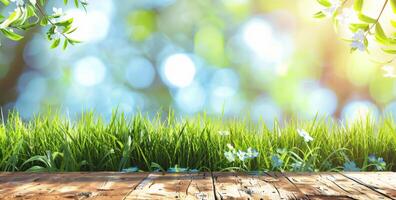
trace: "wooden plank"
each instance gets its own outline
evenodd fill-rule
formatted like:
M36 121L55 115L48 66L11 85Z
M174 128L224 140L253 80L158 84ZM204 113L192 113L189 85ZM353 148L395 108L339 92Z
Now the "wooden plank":
M321 174L313 173L284 173L284 176L297 187L298 187L300 191L307 195L309 199L355 199L350 196L348 192L345 191L332 181L336 178L333 176L338 174L334 173L319 173Z
M284 175L295 185L310 198L310 199L314 197L319 198L329 198L354 199L390 199L385 196L379 193L374 191L367 187L349 179L338 173L288 173Z
M144 173L102 173L76 173L40 174L33 174L21 173L13 176L18 179L17 184L9 185L15 182L8 178L12 182L8 182L7 192L0 192L0 199L16 199L20 198L27 199L83 199L91 198L108 199L121 199L137 186L137 184L148 175ZM0 184L0 189L4 186ZM28 177L36 177L33 179Z
M279 172L270 172L272 173L268 173L267 172L268 176L261 176L261 179L271 184L275 187L279 194L282 200L283 199L309 199L296 185L289 181L289 179Z
M396 173L389 172L373 173L269 173L260 174L256 173L251 174L241 173L214 173L212 178L211 173L174 173L170 174L150 173L94 172L96 173L56 173L52 174L46 173L0 173L0 199L42 199L46 200L65 199L99 199L103 200L134 199L213 199L267 199L395 199L396 187Z
M213 192L211 176L207 173L174 173L170 174L152 173L137 186L125 199L213 199Z
M249 175L240 173L214 173L214 179L216 194L219 199L263 199L307 199L307 197L296 187L283 176L281 174L277 173L253 174Z
M191 174L192 180L187 190L187 194L186 199L191 200L195 199L202 200L210 200L215 199L214 192L214 190L212 176L210 173L206 172L207 173L195 173Z
M261 176L257 174L234 173L231 172L227 173L214 173L214 181L216 193L218 199L282 199L278 192L276 188L271 184L263 180Z
M43 178L45 175L41 174L35 174L29 173L31 174L19 173L11 173L1 177L0 182L0 199L11 199L20 197L29 192L35 192L40 193L44 192L45 189L47 189L45 186L41 187L41 182Z
M390 198L396 199L396 173L394 172L372 172L368 173L360 172L346 172L341 174L351 179L384 195Z

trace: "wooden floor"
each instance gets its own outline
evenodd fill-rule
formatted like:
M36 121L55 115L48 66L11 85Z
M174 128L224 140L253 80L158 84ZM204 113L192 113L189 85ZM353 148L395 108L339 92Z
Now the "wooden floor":
M256 174L234 173L189 173L175 174L147 173L125 173L101 172L99 173L58 173L54 174L42 173L0 173L0 199L38 199L42 200L55 199L161 199L377 199L396 199L396 173L391 172L371 173L274 173Z

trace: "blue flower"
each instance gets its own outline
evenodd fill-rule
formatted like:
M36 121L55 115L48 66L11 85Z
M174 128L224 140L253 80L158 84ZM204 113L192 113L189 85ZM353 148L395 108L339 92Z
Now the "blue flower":
M344 171L348 171L355 172L360 171L360 168L357 167L355 162L351 161L348 161L344 163Z
M374 166L377 171L382 171L386 169L386 163L382 157L378 157L378 159L375 155L372 155L368 156L368 160L370 164L371 163Z
M375 155L373 154L372 154L368 156L368 161L372 163L375 162L376 162L377 159Z
M259 153L257 150L253 149L250 147L248 148L246 154L247 152L247 157L250 158L254 158L258 157Z
M274 168L277 168L282 167L283 163L283 162L278 155L272 155L271 158L271 163Z

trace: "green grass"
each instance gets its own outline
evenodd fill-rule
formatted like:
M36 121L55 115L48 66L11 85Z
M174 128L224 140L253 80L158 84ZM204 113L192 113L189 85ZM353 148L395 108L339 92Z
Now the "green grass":
M0 123L0 171L40 171L44 170L53 171L96 171L109 170L116 171L135 166L142 170L149 171L157 168L166 169L177 166L204 171L236 170L285 171L326 171L343 170L344 163L350 161L356 162L357 166L363 170L375 170L376 164L367 160L369 155L373 154L384 159L387 164L385 170L396 170L396 139L395 124L390 117L374 122L368 119L346 125L331 120L319 119L304 122L293 120L280 124L276 123L268 127L263 122L253 122L248 119L225 119L208 117L200 115L190 119L178 119L172 114L165 116L159 114L151 120L141 114L128 118L121 114L114 114L111 120L107 122L91 112L81 115L77 121L73 122L58 114L50 113L40 115L29 121L23 121L15 111L7 117L7 123ZM229 162L223 154L230 149L226 145L231 144L237 149L246 150L249 146L260 152L258 157L244 161ZM298 127L304 129L313 137L313 141L307 143L297 132ZM218 131L224 131L230 135L221 135Z

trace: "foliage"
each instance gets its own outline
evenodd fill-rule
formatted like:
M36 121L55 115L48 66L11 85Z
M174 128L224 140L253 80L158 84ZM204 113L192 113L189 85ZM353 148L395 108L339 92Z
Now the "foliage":
M16 112L9 114L6 123L0 124L0 171L92 171L111 170L120 171L157 170L175 172L205 170L239 170L250 171L254 170L267 171L325 171L352 170L394 170L396 147L395 124L390 116L378 122L367 119L345 124L327 119L302 122L292 120L282 125L277 123L270 127L261 122L253 122L247 119L232 119L210 118L203 114L190 119L177 119L172 112L166 116L159 114L151 119L140 114L130 118L122 114L114 114L110 121L106 122L92 112L83 114L74 123L67 118L55 113L42 114L29 121L23 121ZM233 152L239 157L230 161L225 152ZM310 136L312 140L305 140L296 130L304 131L305 137Z
M350 43L352 51L359 50L368 52L368 45L378 45L385 54L396 54L396 21L392 19L384 19L381 23L381 19L387 6L391 7L393 14L396 14L396 0L389 0L379 1L383 3L376 16L369 16L366 14L370 8L364 7L366 1L362 0L317 0L317 2L324 8L313 16L317 18L331 17L338 31L341 27L348 27L351 37L346 39ZM390 27L388 32L382 27ZM390 63L393 61L394 60L386 61Z
M80 42L67 36L76 30L73 26L73 18L68 18L63 12L62 8L53 8L53 13L47 13L45 9L48 0L0 0L0 3L7 7L12 6L16 6L16 8L6 17L0 14L0 31L3 36L11 40L18 41L23 39L22 32L29 30L37 26L48 27L46 35L48 40L51 41L51 48L57 48L61 43L64 50L69 44L75 44ZM82 7L86 10L87 0L73 0L74 5L77 7ZM67 0L62 1L66 5L70 2Z

